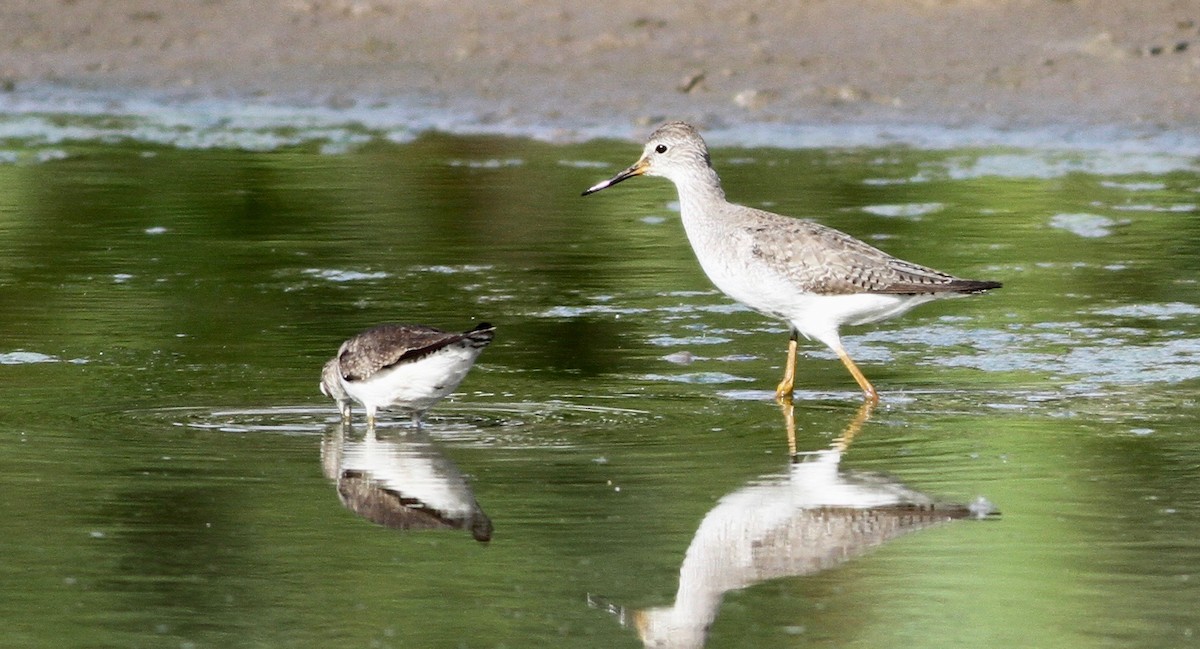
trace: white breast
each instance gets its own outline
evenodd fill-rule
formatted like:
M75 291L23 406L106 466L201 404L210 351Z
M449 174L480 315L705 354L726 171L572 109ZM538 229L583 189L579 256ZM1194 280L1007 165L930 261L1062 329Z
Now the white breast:
M403 363L377 373L363 380L342 383L348 394L368 407L386 408L392 406L419 412L425 411L456 389L472 366L482 349L458 344L449 346L413 362Z

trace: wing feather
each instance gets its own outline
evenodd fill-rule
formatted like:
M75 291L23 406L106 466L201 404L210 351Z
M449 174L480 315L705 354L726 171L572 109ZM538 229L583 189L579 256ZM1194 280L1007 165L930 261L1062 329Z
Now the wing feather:
M750 222L741 227L741 233L750 243L752 254L777 273L805 291L822 295L839 295L859 293L902 294L967 293L997 288L1001 285L996 282L964 280L943 272L897 258L839 231L813 222L786 217L759 210L752 210Z
M382 370L400 363L412 361L463 339L464 334L443 331L435 328L418 325L400 325L388 324L378 326L355 335L344 343L339 351L339 363L344 380L351 381L366 379Z

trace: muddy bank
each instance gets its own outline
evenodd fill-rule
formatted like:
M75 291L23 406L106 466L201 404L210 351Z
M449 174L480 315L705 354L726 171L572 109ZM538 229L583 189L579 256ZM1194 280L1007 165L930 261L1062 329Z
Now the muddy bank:
M275 105L317 106L334 111L393 106L451 127L502 125L517 130L551 126L569 132L644 133L647 126L667 117L695 120L712 129L747 125L871 125L902 130L908 126L1026 130L1126 129L1138 133L1192 132L1200 122L1200 5L1166 0L1056 1L981 0L752 2L715 0L673 7L623 0L594 3L530 0L508 3L377 0L221 0L181 3L163 0L110 3L97 0L9 0L0 9L5 34L0 49L1 108L61 103L56 98L76 93L107 98L117 110L128 97L185 105L217 99Z

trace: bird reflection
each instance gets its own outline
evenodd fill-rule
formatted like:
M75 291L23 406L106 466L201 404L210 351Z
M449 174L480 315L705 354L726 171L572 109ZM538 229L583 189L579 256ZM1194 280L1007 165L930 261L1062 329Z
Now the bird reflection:
M346 508L374 523L398 530L447 529L466 529L476 541L489 542L493 531L492 522L480 507L464 477L453 463L442 454L427 433L417 430L406 431L395 436L382 436L370 427L363 436L356 436L349 426L343 424L325 436L322 446L322 464L325 476L335 483L339 499Z
M870 416L874 404L866 401L831 448L793 455L786 473L761 477L722 497L703 519L685 555L680 571L679 585L673 605L630 612L589 597L589 604L606 607L624 625L632 623L646 647L702 647L726 592L741 589L767 580L811 574L829 569L905 533L975 514L965 505L941 503L886 476L839 470L841 455ZM794 448L795 438L791 404L781 404L790 445Z

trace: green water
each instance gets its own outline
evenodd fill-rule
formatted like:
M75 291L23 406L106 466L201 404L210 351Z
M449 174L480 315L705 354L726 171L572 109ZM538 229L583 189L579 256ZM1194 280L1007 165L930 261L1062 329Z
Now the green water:
M666 181L642 178L585 199L578 192L632 162L640 147L627 141L558 146L515 139L424 136L406 144L370 143L336 154L309 145L266 152L164 148L128 142L6 147L16 153L0 166L0 580L0 647L636 647L639 635L614 613L673 605L685 555L707 514L756 485L786 483L789 464L783 418L770 398L783 362L787 330L713 292L690 253ZM1200 446L1195 413L1200 364L1200 173L1191 160L1158 166L1112 154L896 149L713 151L730 199L837 226L894 254L964 276L1005 282L994 294L926 305L898 320L845 332L848 348L884 396L841 460L843 472L884 472L910 488L950 502L987 497L1003 515L914 532L819 574L752 580L723 594L708 636L708 647L1173 647L1193 644L1200 629ZM321 365L351 333L385 321L466 329L485 319L497 325L497 338L455 396L428 417L427 460L457 470L495 526L490 544L461 531L398 531L373 524L343 507L322 463L332 442L361 439L362 425L340 431L335 407L316 391ZM808 343L798 369L796 423L800 451L824 450L853 420L860 397L853 381L829 351ZM411 441L406 416L384 417L378 439L401 446Z

